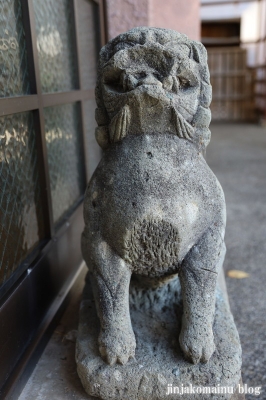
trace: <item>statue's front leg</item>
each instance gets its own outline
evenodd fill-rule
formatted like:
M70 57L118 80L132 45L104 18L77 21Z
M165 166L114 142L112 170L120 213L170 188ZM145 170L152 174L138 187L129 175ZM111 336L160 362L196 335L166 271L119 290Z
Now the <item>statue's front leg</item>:
M89 243L89 251L87 251L88 243L85 236L83 234L82 243L83 256L91 272L90 276L98 315L100 320L101 330L99 337L99 349L102 357L106 360L108 364L112 365L118 362L122 364L126 363L130 357L134 357L136 344L134 335L131 323L129 307L129 287L131 275L131 271L124 261L112 250L108 244L99 237L94 239L93 243Z
M215 222L205 233L198 242L189 252L181 265L180 274L183 302L183 308L182 327L179 340L182 349L186 357L195 364L201 361L206 362L210 359L215 349L213 333L212 327L213 323L215 308L215 296L217 280L219 268L222 264L225 253L225 247L223 238L224 234L224 229L223 222Z

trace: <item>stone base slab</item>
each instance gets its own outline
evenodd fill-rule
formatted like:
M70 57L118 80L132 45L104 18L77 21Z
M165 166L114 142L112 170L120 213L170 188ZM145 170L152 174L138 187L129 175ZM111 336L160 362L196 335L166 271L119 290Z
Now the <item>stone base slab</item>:
M185 360L181 351L178 340L181 325L182 307L179 281L177 277L164 286L156 289L147 289L132 285L130 290L131 318L137 344L135 359L131 359L126 365L118 365L110 366L105 363L100 356L97 343L100 327L89 282L86 283L80 310L80 319L76 349L76 358L78 374L87 393L100 399L125 400L169 400L181 398L187 400L220 399L242 400L244 396L237 393L237 389L241 374L241 348L238 335L228 303L226 292L219 287L217 288L215 320L213 325L216 350L208 363L204 364L193 365ZM191 386L196 387L202 387L221 388L230 388L234 393L203 394L191 393L185 393L180 397L177 393L167 395L168 387L186 388Z

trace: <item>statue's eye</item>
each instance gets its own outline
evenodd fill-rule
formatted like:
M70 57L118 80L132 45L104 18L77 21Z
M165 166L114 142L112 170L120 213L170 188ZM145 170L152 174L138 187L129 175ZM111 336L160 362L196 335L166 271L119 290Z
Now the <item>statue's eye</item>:
M111 87L117 87L121 86L121 75L120 71L109 69L110 70L106 70L103 79L103 83Z
M153 74L156 79L161 82L162 82L163 79L161 74L159 72L155 71Z
M139 72L138 72L134 74L134 78L138 80L138 81L146 78L146 73L143 71Z
M191 84L189 80L185 78L181 77L177 77L179 78L180 86L182 89L186 89L192 86L191 85Z

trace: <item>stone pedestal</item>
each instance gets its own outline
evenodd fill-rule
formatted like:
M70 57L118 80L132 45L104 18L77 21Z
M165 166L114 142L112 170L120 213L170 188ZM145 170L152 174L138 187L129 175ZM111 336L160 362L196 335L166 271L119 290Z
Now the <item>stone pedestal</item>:
M137 343L135 359L131 359L126 365L118 365L110 366L105 363L100 356L97 341L100 327L89 281L86 284L80 310L80 319L76 351L77 370L83 385L88 394L104 400L156 400L175 399L180 398L175 387L187 392L187 387L193 387L216 388L219 394L183 393L181 398L186 400L207 399L230 399L239 400L245 398L236 392L241 375L241 348L237 331L230 311L225 288L222 283L221 277L216 294L216 309L213 329L215 340L216 350L208 363L204 364L193 365L185 360L180 348L178 339L181 326L182 304L180 293L180 286L178 277L169 280L165 285L155 289L147 289L138 283L131 284L130 295L130 307L132 323ZM221 393L225 386L227 391L233 390L235 394L229 393ZM171 391L176 393L166 395Z

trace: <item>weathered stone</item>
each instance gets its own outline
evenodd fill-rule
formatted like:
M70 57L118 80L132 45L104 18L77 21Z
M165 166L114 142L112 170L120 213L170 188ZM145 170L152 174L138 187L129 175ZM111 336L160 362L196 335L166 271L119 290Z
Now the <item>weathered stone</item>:
M136 345L135 335L144 339L138 341L137 346L141 347L145 338L150 340L148 325L144 335L140 335L140 325L149 323L148 314L138 313L142 320L132 329L129 307L129 292L130 280L146 286L146 300L140 298L140 304L146 304L149 297L154 292L150 305L155 313L158 295L158 320L163 319L162 307L173 307L175 289L172 284L176 285L179 277L182 291L183 311L176 316L171 314L184 358L194 364L210 362L208 369L214 360L215 343L212 326L214 321L217 276L224 260L225 203L222 189L215 176L206 163L203 155L210 138L209 128L211 92L206 51L202 44L189 40L186 36L170 30L151 28L136 28L110 41L101 51L96 92L97 109L95 115L99 125L95 133L99 144L104 150L103 156L87 188L84 205L85 228L82 237L82 249L84 258L91 272L91 280L101 329L99 336L99 350L104 360L110 365L130 363L119 369L135 373L130 359L134 358ZM222 369L238 370L231 375L239 379L240 367L236 359L240 352L239 344L236 352L231 349L227 339L225 348L233 351L234 357L227 353L227 364L221 362ZM155 380L164 381L151 356L141 380L150 382L149 368L157 373L157 379L153 374L150 389L163 386ZM227 328L235 329L229 310L223 307L217 320ZM164 364L167 371L171 362L171 354L165 349L166 359L160 357L158 368ZM87 377L98 368L94 361L86 363ZM138 297L142 291L138 288L133 302L138 309ZM220 376L216 366L212 372L215 377ZM182 382L187 374L181 368ZM126 374L121 379L124 388Z
M100 331L100 324L97 316L94 299L88 281L85 288L83 300L81 304L79 330L76 353L77 369L83 385L87 393L101 399L124 400L153 400L178 399L178 394L166 395L168 386L189 387L190 383L195 387L226 387L233 391L237 387L240 378L241 358L241 350L238 335L229 308L226 294L218 287L216 294L216 308L213 328L216 350L207 364L201 363L194 365L185 360L178 342L178 337L181 328L182 304L180 289L178 278L174 278L165 285L155 290L146 288L138 282L132 283L130 293L130 308L131 318L137 342L135 359L130 360L126 365L119 365L109 366L101 358L98 349L98 335ZM228 393L210 396L205 394L183 394L182 399L193 400L209 398L214 399L243 399L242 395ZM171 291L171 299L167 295Z

